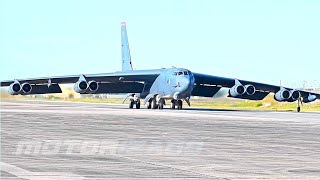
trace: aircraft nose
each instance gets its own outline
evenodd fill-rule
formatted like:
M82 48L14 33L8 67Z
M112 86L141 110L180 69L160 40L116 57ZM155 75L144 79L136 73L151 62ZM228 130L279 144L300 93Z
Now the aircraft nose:
M183 84L182 87L182 91L185 91L189 89L190 85L190 78L184 78L182 84Z

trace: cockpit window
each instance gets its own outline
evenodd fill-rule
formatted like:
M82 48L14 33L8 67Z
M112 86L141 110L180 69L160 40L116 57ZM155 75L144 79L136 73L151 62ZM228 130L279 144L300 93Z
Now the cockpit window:
M174 76L178 76L179 74L179 76L188 75L191 73L187 71L181 71L179 72L174 72L173 74Z

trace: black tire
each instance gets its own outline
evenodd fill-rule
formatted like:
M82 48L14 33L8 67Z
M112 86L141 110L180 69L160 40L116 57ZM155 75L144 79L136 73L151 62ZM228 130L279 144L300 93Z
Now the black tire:
M139 100L136 104L136 109L140 109L141 103L140 105L140 101Z
M151 102L150 101L146 103L146 105L147 109L151 109Z
M134 106L134 102L132 101L130 101L129 106L130 109L133 109Z
M163 109L164 107L164 100L162 98L159 103L159 109Z
M182 110L182 106L183 106L182 100L178 100L177 102L178 106L178 110Z
M158 107L156 101L156 99L154 97L151 102L151 109L157 109Z
M170 106L171 109L175 109L175 100L172 100Z

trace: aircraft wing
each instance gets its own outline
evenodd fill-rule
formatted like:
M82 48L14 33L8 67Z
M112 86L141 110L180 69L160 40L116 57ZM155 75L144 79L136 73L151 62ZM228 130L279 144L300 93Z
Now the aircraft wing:
M79 79L84 77L87 82L91 81L95 81L99 83L99 89L92 94L107 93L141 93L144 89L149 88L149 85L152 84L162 71L159 70L146 70L142 71L126 71L110 73L92 74L75 75L65 76L59 76L47 77L24 79L19 79L7 81L1 81L1 87L5 86L9 86L17 80L20 84L28 83L32 86L32 90L29 94L39 94L58 93L62 92L59 84L67 84L76 83Z
M156 70L151 70L147 71L132 71L118 72L112 73L90 74L83 74L87 81L94 80L98 82L107 82L111 83L128 82L152 82L159 76L160 72ZM21 79L15 79L21 83L21 84L26 82L35 85L43 84L47 84L50 80L52 84L63 84L76 83L79 79L81 75L71 75L67 76L63 76L43 77L39 78ZM14 81L15 80L11 80L9 81L1 81L1 87L6 86L10 86Z
M250 84L254 86L256 89L257 93L250 98L248 97L250 96L244 96L242 97L243 99L260 100L267 96L267 95L271 92L275 93L279 91L281 87L279 86L272 85L261 83L244 80L229 78L222 77L209 75L197 73L193 73L195 78L196 87L199 86L203 87L216 86L216 88L220 88L223 87L227 88L231 88L235 85L235 81L238 80L241 84L246 85ZM317 97L317 99L320 99L320 95L319 94L305 91L301 91L299 90L303 98L304 98L310 95L309 94L318 96ZM289 90L294 90L291 88L289 88L283 87ZM200 95L201 97L201 93L197 93ZM205 92L202 93L205 94Z

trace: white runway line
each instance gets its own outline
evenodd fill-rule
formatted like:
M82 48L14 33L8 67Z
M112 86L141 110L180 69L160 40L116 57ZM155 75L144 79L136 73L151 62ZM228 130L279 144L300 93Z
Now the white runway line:
M31 180L74 180L81 180L86 178L73 174L69 173L65 173L59 172L60 173L52 172L32 172L21 168L4 162L0 162L1 164L1 171L3 171L18 177L19 178Z

